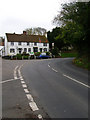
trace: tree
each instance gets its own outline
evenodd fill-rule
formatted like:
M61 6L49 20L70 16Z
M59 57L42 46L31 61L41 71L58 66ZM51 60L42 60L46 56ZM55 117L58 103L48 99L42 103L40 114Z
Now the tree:
M44 35L45 36L47 32L46 29L39 27L35 28L28 28L25 30L27 34L32 35Z
M61 32L60 27L57 27L53 29L52 32L48 31L47 33L47 37L49 41L50 47L51 49L52 47L52 43L54 43L55 47L57 47L60 49L59 46L56 45L58 44L58 40L57 42L56 38L60 33Z
M90 15L90 2L86 2L86 3L84 2L80 3L82 2L78 2L76 3L75 2L71 3L62 5L62 9L59 13L54 19L53 22L59 25L62 23L63 32L62 33L61 38L65 39L63 40L70 43L71 43L77 51L80 56L87 55L88 55L88 51L90 53L89 49L88 48L88 38L90 30L90 26L89 24L90 18L89 13Z

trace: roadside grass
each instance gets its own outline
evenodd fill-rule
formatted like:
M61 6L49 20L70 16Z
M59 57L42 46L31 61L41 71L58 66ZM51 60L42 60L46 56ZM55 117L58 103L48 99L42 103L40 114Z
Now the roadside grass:
M80 57L76 57L79 55L75 52L62 52L61 55L62 58L73 57L74 57L76 58L72 61L74 65L75 65L82 68L86 69L90 71L90 61L87 56Z
M85 69L90 70L90 63L88 59L88 58L83 57L81 58L75 58L73 61L73 63L77 66Z
M77 57L77 53L73 52L62 52L61 55L62 58L71 57Z

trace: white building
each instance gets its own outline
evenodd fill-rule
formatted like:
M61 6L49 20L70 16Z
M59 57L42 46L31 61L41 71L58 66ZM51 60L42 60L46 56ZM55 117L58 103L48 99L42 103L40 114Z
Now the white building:
M0 37L0 56L4 56L4 51L5 53L4 46L4 38L2 37Z
M27 52L25 53L38 52L45 52L47 51L48 53L49 49L49 43L46 37L45 36L35 35L27 35L26 32L23 32L23 34L18 34L12 33L14 34L8 33L6 33L5 44L5 55L17 55L15 54L20 53Z

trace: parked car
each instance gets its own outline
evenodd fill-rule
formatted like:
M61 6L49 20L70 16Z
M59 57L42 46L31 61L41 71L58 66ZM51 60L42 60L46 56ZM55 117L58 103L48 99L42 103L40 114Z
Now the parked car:
M51 58L48 54L47 56L46 53L41 53L38 57L37 55L37 59L40 59Z

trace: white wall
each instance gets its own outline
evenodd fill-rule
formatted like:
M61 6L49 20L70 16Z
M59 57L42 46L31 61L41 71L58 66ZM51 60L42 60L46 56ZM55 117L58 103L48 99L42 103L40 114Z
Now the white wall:
M28 52L28 48L31 48L31 52L33 52L33 47L38 47L38 52L40 52L40 48L45 49L43 48L47 48L47 51L49 51L49 43L47 43L47 46L43 46L43 43L37 43L37 46L34 46L34 43L29 43L29 45L27 45L27 42L22 42L22 45L18 45L18 42L14 42L14 46L11 45L11 42L7 42L7 39L6 42L5 48L6 52L5 51L6 55L16 55L18 52L17 48L18 50L18 48L22 48L22 53L24 50L24 48L27 48L27 54ZM10 53L10 49L15 49L15 53ZM42 52L43 52L43 51L42 50Z

